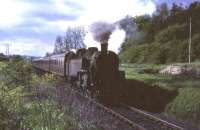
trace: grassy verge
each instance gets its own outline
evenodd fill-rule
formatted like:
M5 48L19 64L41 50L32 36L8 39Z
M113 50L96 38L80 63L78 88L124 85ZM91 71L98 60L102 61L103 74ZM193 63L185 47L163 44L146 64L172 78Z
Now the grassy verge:
M68 106L60 104L57 100L59 96L55 87L59 80L53 75L48 74L43 76L38 76L34 74L31 64L27 62L23 61L12 61L10 62L0 62L0 123L0 129L13 130L13 129L18 130L24 129L35 130L42 130L40 129L49 130L55 130L78 129L96 129L96 127L86 121L81 121L75 114L77 110L73 109Z
M165 112L166 114L174 117L186 122L188 122L194 125L195 125L200 128L200 94L200 88L182 88L181 90L180 88L179 94L175 99L174 101L169 104L168 105Z
M158 71L162 68L166 66L167 65L159 65L149 64L151 65L143 64L122 64L120 68L120 69L125 71L127 80L128 79L134 79L145 82L146 83L167 89L173 90L174 89L182 88L187 87L199 87L200 81L198 78L194 78L186 76L175 76L177 77L170 76L166 76L158 73ZM200 63L194 63L190 65L193 66L200 66ZM184 65L183 63L182 65Z
M165 113L178 119L188 122L197 126L200 128L200 100L200 79L187 76L179 76L175 77L169 76L165 76L157 73L159 69L160 69L166 66L164 65L156 65L136 64L122 64L121 69L125 71L126 73L126 78L129 79L135 79L141 81L142 81L151 85L155 85L155 86L170 90L178 90L179 94L176 97L172 102L168 104L165 110ZM187 64L178 64L181 65L187 65L191 67L200 67L200 63L196 62L189 65Z

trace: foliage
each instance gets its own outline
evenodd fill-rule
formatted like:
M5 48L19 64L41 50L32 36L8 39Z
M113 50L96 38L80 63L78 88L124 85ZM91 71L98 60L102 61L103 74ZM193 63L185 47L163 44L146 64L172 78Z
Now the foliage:
M13 62L23 61L24 59L24 57L20 55L13 55L8 58Z
M55 54L58 53L64 52L65 50L64 42L63 37L59 36L57 36L55 42L53 54L54 52ZM46 54L47 57L49 54Z
M6 85L10 87L14 87L20 85L24 86L28 84L29 84L29 81L30 83L32 76L31 78L31 73L33 72L32 68L29 62L25 62L22 60L11 60L13 61L9 62L0 68L1 71L0 74L2 78L5 82L5 86Z
M9 59L2 53L0 53L0 61L7 61Z
M59 79L52 74L46 74L42 76L39 76L33 73L32 67L30 63L22 60L12 60L6 63L0 62L0 121L0 129L5 130L14 130L12 129L18 130L25 129L38 130L42 129L49 130L54 130L77 129L95 129L95 126L91 125L85 126L85 125L90 123L80 121L74 113L76 111L69 106L60 104L59 101L60 96L58 91L56 87L59 81Z
M199 13L200 9L200 2L195 2L187 7L183 7L180 5L173 4L172 8L169 10L166 4L161 4L157 9L152 16L144 15L138 16L131 19L136 23L137 29L134 34L139 34L139 36L135 36L133 35L126 39L124 43L122 44L120 54L120 58L122 62L137 63L155 63L162 64L176 62L188 62L188 49L189 27L189 16L192 20L192 46L191 50L192 54L192 61L200 60L199 53L197 50L199 50L200 42L200 38L199 31L200 23L198 22L200 19Z
M188 87L190 88L184 88L179 91L179 94L172 103L169 104L166 110L166 113L170 115L185 121L189 122L198 126L199 128L200 126L200 99L200 88L194 88Z
M60 109L57 104L57 103L53 101L52 97L47 97L49 98L42 100L38 98L42 98L40 97L38 97L37 100L32 101L31 103L27 103L25 106L27 112L25 116L24 115L24 119L21 124L23 128L36 129L41 129L56 130L60 130L77 128L78 126L78 122L72 118L72 114L64 112L68 110Z
M0 115L1 119L0 126L1 129L20 129L20 123L23 118L24 109L22 103L22 98L24 89L24 85L28 83L26 81L25 83L23 77L27 76L27 72L26 74L25 71L26 70L29 70L27 66L25 66L29 63L24 62L24 65L22 65L22 62L24 61L17 61L19 62L15 62L1 63L0 66L0 91L0 107L1 107L0 111ZM23 72L23 68L24 66L25 70ZM13 64L14 64L14 66L10 65Z
M20 99L22 89L21 88L20 86L14 89L10 89L2 83L0 85L0 118L0 126L1 130L3 128L18 129L19 127L19 122L21 121L22 117L19 113L21 113L23 108L21 106L21 97Z

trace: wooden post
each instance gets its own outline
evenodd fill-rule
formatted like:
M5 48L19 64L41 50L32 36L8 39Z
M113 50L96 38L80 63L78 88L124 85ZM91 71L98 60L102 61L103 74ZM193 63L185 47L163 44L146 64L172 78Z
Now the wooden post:
M190 20L189 29L189 51L188 62L191 63L191 16L190 18L189 22Z

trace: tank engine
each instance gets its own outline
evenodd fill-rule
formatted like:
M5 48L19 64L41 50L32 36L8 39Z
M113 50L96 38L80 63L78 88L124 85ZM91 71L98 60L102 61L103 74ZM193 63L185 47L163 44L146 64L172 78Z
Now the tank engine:
M107 101L112 100L115 98L117 92L116 92L120 86L120 81L123 80L124 76L124 72L123 71L119 71L119 60L118 55L111 51L108 51L107 46L108 48L108 43L102 43L101 46L101 51L100 51L95 47L91 47L87 49L82 48L82 49L77 50L77 52L75 53L71 51L68 52L63 54L55 55L33 60L33 65L37 68L54 73L59 75L64 76L78 88L78 90L82 92L83 94L99 100L103 100Z
M108 51L107 48L108 44L107 43L103 43L102 45L101 43L101 52L98 52L93 55L91 61L90 68L89 73L90 71L91 82L95 88L96 94L97 95L99 96L98 99L107 100L105 101L112 100L115 98L116 94L120 94L118 92L120 85L121 81L124 77L124 73L123 71L119 71L119 60L118 55L111 51Z

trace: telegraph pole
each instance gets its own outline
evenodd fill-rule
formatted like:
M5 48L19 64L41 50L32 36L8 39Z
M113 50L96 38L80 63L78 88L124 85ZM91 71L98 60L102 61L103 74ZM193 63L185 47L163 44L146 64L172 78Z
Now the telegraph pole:
M191 18L190 16L189 23L190 21L189 26L189 47L188 50L189 48L189 53L188 56L189 54L188 59L188 63L191 63Z
M8 57L9 55L9 46L11 45L7 44L3 44L6 46L6 52L5 52Z

